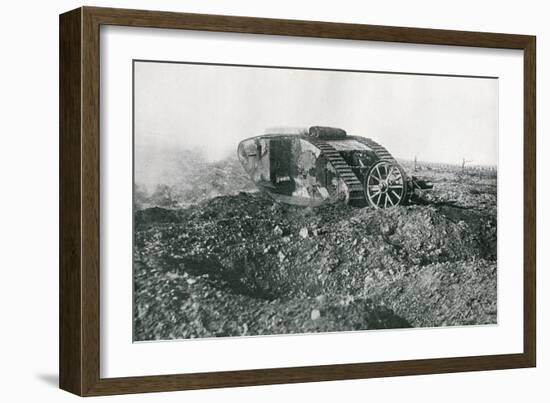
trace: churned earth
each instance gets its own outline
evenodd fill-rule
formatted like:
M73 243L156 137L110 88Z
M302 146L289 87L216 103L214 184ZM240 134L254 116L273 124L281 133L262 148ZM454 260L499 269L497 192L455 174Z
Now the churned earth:
M494 324L497 312L496 277L496 173L468 172L424 168L415 174L434 180L434 191L415 195L410 205L383 210L356 208L341 204L310 208L297 207L282 204L261 193L251 191L208 198L183 208L148 207L135 212L134 285L135 340L147 340L343 331L391 328Z

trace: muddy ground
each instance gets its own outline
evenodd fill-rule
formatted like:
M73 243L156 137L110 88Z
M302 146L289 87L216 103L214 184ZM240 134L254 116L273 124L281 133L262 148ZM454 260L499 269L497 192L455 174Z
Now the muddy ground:
M295 207L279 203L260 193L250 191L237 193L231 182L246 183L231 171L216 170L218 180L234 193L212 197L212 190L200 191L208 197L192 197L194 203L175 208L149 207L136 211L134 260L135 340L141 340L359 330L389 328L490 324L496 322L496 174L492 172L463 172L459 169L436 170L425 167L415 174L434 180L435 190L417 194L410 205L383 210L335 205L312 208Z

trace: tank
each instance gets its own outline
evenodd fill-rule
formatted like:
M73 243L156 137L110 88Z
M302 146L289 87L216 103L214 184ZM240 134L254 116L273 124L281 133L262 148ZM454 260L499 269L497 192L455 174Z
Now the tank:
M290 204L304 206L317 206L330 203L342 202L361 207L388 208L406 204L415 189L431 189L433 184L408 175L403 168L385 148L370 138L348 135L344 129L330 127L314 126L296 133L286 133L283 129L269 130L266 134L246 139L239 143L237 153L242 166L259 189L279 201Z

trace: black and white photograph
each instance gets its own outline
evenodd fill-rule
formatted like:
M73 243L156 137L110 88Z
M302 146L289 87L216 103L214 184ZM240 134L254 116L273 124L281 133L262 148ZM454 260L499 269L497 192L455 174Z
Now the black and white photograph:
M133 341L284 335L497 324L497 227L498 77L436 75L399 72L335 70L300 67L211 64L189 61L133 60Z

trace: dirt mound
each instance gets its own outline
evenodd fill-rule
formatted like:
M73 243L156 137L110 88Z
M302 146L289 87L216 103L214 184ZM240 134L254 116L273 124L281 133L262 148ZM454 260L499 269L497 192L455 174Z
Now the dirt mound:
M167 338L267 334L424 326L494 323L496 319L496 216L487 209L474 209L459 205L437 203L399 207L386 210L358 209L343 205L303 208L281 204L260 193L241 193L234 196L218 197L181 210L149 209L136 212L135 265L136 339L141 340Z
M300 333L410 327L407 322L393 313L389 308L374 305L370 299L358 298L342 298L330 297L279 299L270 300L260 299L216 287L208 275L192 276L184 272L159 272L139 264L135 276L141 280L138 290L139 301L135 315L136 340L147 340L210 337Z

